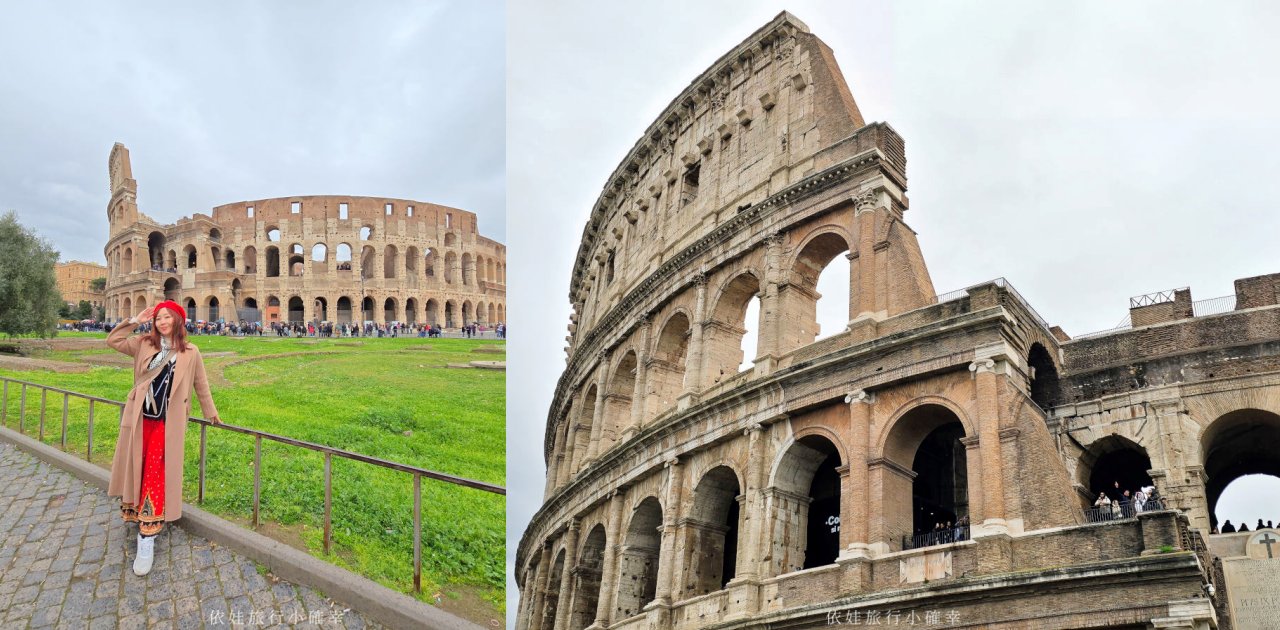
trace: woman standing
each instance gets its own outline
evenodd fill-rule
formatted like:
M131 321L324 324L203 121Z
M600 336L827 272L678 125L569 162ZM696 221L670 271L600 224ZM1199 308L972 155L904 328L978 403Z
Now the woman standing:
M139 533L134 572L141 577L149 572L154 561L154 538L163 528L165 523L181 517L184 437L191 407L190 394L194 387L205 417L217 425L221 423L209 389L200 350L186 340L185 311L174 301L163 301L113 328L106 339L110 347L134 358L134 385L128 396L122 416L119 436L112 464L108 495L122 497L122 515L125 521L139 523ZM154 320L150 333L129 335L139 324Z

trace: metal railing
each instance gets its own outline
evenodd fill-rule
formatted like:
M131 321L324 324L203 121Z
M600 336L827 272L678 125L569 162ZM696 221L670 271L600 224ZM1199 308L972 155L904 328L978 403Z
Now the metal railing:
M1090 523L1130 519L1135 518L1138 513L1165 509L1163 500L1157 497L1147 500L1140 508L1135 501L1123 502L1117 502L1107 505L1089 507L1084 510L1086 522Z
M902 537L902 551L963 541L970 539L970 525L954 526L938 530Z
M410 474L413 480L413 539L414 593L421 593L421 532L422 528L421 493L421 479L426 478L506 496L504 487L291 438L227 424L214 424L207 420L193 416L188 420L200 426L197 504L203 504L206 478L207 432L209 427L252 436L255 440L254 455L252 526L256 530L259 526L262 443L264 439L307 450L323 453L324 505L323 549L326 555L331 552L332 534L332 457L337 457ZM44 442L49 392L62 396L61 417L61 450L66 451L67 446L69 403L72 398L88 400L86 461L93 462L93 428L97 405L105 405L118 408L116 415L121 421L126 403L68 390L0 376L3 386L0 395L0 426L8 426L11 385L20 386L18 431L25 435L28 395L28 390L33 388L40 391L38 439Z

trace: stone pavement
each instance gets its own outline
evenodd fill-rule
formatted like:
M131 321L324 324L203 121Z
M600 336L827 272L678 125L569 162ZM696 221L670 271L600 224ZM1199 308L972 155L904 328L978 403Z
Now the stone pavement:
M140 578L132 573L137 527L124 524L119 515L119 500L7 443L0 442L0 628L89 628L93 629L306 627L311 628L381 628L376 624L309 589L260 573L253 561L171 525L157 539L155 564L150 575Z

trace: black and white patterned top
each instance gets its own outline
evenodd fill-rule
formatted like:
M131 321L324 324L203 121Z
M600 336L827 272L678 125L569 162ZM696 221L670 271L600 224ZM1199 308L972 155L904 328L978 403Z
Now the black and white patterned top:
M165 418L174 380L174 367L176 363L176 355L170 358L164 365L151 383L150 390L143 403L143 418L155 420Z

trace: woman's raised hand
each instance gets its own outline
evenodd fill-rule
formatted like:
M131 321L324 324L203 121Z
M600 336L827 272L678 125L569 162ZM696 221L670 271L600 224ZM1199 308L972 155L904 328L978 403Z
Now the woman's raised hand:
M155 308L156 307L152 306L147 308L140 313L136 316L136 320L140 323L144 323L150 321L154 315Z

